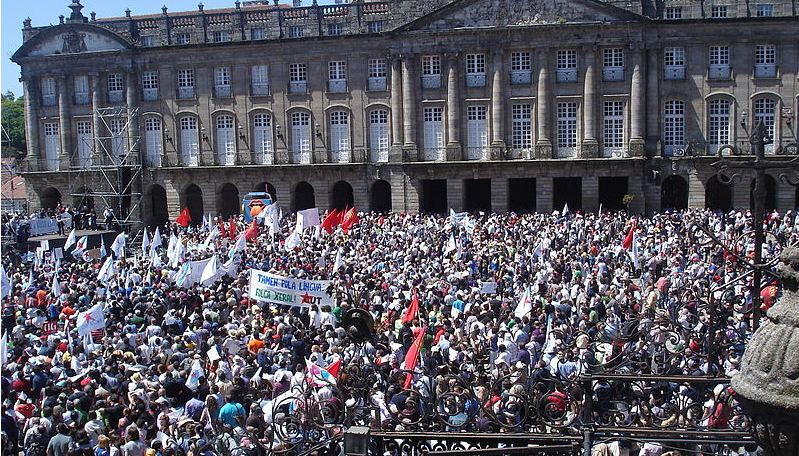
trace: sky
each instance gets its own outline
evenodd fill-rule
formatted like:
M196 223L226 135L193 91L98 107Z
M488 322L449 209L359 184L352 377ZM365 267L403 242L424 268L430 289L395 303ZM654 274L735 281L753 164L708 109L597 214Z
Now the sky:
M19 97L22 93L22 85L19 81L20 73L19 67L9 59L22 43L22 22L27 17L31 17L33 27L59 23L58 15L68 16L70 12L68 6L71 0L0 0L0 47L2 51L2 60L0 64L0 76L2 76L1 93L11 90ZM124 16L125 8L130 8L133 14L155 14L161 12L161 8L165 3L170 11L184 11L197 10L198 0L80 0L84 7L83 13L87 18L92 11L96 12L98 18ZM233 7L235 0L201 0L206 9ZM311 0L304 0L303 5L311 4ZM319 3L334 3L331 1L320 1ZM281 0L281 3L289 3L289 0Z

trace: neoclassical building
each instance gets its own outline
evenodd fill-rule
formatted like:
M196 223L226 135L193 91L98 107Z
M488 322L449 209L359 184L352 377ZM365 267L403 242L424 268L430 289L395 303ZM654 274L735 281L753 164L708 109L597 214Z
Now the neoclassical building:
M767 152L774 153L797 139L795 115L799 101L799 22L797 0L396 0L300 7L262 2L236 2L231 8L158 13L110 18L86 17L78 0L55 26L33 27L28 19L22 31L25 42L12 58L21 65L25 91L28 150L25 166L31 207L86 203L118 205L144 223L158 223L188 207L196 221L204 214L237 213L242 194L267 188L281 205L293 210L314 206L403 211L485 210L550 211L566 204L572 209L620 208L624 195L632 194L631 211L652 212L671 207L749 208L751 176L744 175L732 186L720 185L710 164L725 144L745 147L752 123L763 121L774 139ZM786 210L797 206L797 191L774 172L767 185L767 206Z

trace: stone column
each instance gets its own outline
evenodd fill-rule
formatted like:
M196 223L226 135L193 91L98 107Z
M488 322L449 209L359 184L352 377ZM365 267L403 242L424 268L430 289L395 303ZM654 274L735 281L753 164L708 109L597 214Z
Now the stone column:
M537 104L537 139L535 147L536 158L546 159L552 157L552 149L553 147L550 135L550 126L551 122L549 96L550 96L549 67L548 54L547 50L543 49L537 53L537 60L539 65L539 69L536 104ZM549 204L551 208L551 200Z
M629 151L631 156L644 156L644 105L645 101L644 96L642 58L642 49L640 43L634 43L632 49L632 53L633 67L631 80L630 101L631 107L630 111L631 115L631 121Z
M703 209L705 206L705 180L694 170L690 170L688 174L688 207L692 209Z
M137 74L132 68L127 76L127 104L129 120L128 129L128 158L131 165L139 162L139 141L136 140L140 135L138 116L135 111L138 105L138 91Z
M656 155L660 136L659 127L659 78L661 73L659 69L659 65L661 52L659 47L651 47L647 50L648 60L647 69L646 108L646 149L649 155Z
M396 162L402 161L402 146L403 142L402 137L403 111L402 103L401 70L401 62L398 56L391 56L391 85L390 89L391 115L391 126L392 140L389 161Z
M92 72L88 74L91 93L92 125L92 131L95 138L93 142L93 152L95 160L105 158L106 153L104 151L99 137L104 136L104 132L102 132L102 124L100 116L98 114L97 109L103 106L101 98L101 94L99 78L99 73L95 72Z
M418 159L418 152L416 149L416 134L415 83L413 71L414 61L414 54L405 54L402 59L402 80L403 102L403 127L404 147L406 151L414 160Z
M540 213L551 214L553 202L553 177L545 176L547 177L536 177L536 211Z
M492 111L491 115L492 121L492 133L491 154L489 159L494 160L504 159L505 141L504 120L505 112L504 108L505 104L504 96L503 63L504 53L500 50L496 50L493 56L492 101Z
M584 83L583 118L584 122L583 129L583 140L581 146L580 158L594 158L599 156L599 146L596 135L596 129L597 121L596 116L598 100L597 95L596 57L595 48L586 46L584 49L585 53L585 78ZM593 210L586 207L587 212Z
M460 105L459 90L460 82L458 75L459 55L455 53L447 55L448 70L447 79L447 160L457 161L462 160L462 151L460 141Z
M71 114L71 99L66 78L63 74L57 78L58 92L59 124L59 131L61 146L61 169L68 169L71 163L71 157L74 151L72 149L72 136L73 132Z
M36 83L34 78L28 77L23 80L24 98L24 109L26 136L27 158L31 170L47 169L45 164L40 161L40 147L38 121L38 108L39 94L36 88Z

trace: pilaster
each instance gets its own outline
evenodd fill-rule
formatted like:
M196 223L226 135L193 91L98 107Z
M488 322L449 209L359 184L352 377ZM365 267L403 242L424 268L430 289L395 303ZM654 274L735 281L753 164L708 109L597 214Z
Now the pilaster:
M446 183L447 193L447 202L448 208L458 212L463 211L463 191L464 187L462 179L455 178L453 179L447 179Z
M645 101L644 96L644 85L642 62L642 43L632 43L632 50L633 68L631 80L630 103L631 123L629 149L630 155L634 157L644 156L644 105Z
M688 207L692 209L703 209L705 206L705 183L701 176L695 171L690 171L688 175Z
M24 109L26 133L27 160L33 163L33 170L38 170L40 165L39 161L41 157L40 150L38 111L38 106L39 96L34 77L23 78L24 100Z
M401 62L398 56L390 56L391 68L390 91L391 113L391 127L392 137L389 158L389 162L401 162L403 159L402 153L403 135L403 122Z
M508 211L508 178L491 178L491 206L492 212L498 212L502 213Z
M545 48L538 51L536 60L539 65L539 71L537 89L537 138L535 146L535 157L541 159L547 159L552 158L553 147L550 134L550 103L549 98L551 94L548 51ZM551 197L549 204L551 208ZM539 205L536 207L540 208L543 206Z
M458 77L459 55L458 53L447 54L447 66L448 70L447 87L447 144L446 159L450 161L457 161L462 160L462 150L460 142L460 111L461 109L459 91L461 81Z
M505 142L504 120L505 114L504 108L505 104L504 95L504 73L503 68L504 54L501 49L494 50L492 67L493 71L492 84L492 111L491 115L492 123L491 135L492 139L489 158L492 160L498 160L504 158Z
M585 56L585 69L583 111L583 140L581 144L580 153L580 158L597 158L599 151L599 146L596 135L596 114L598 101L597 98L597 91L596 62L595 47L591 46L587 46L583 48Z
M61 146L60 169L64 170L69 168L71 164L71 157L73 152L72 145L72 134L73 134L71 114L71 104L70 93L65 75L59 75L57 78L59 117L59 131Z
M536 177L536 188L535 192L536 198L536 212L547 214L552 212L553 196L553 178L548 176L541 177Z
M591 176L582 176L582 204L584 212L596 212L599 208L599 180L597 176L591 174Z

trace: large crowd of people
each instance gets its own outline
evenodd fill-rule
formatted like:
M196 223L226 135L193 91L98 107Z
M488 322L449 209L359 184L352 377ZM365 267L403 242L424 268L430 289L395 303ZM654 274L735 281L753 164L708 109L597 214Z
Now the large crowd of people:
M455 393L467 398L458 412L446 414L444 430L518 431L521 424L499 417L499 405L525 395L548 394L549 409L561 412L527 421L541 432L580 422L567 404L586 394L594 397L596 418L601 420L604 406L627 423L684 418L658 412L673 396L691 396L684 386L669 387L651 397L647 414L641 405L619 406L599 382L592 391L579 391L579 374L613 371L645 375L733 375L752 330L752 298L741 261L752 255L751 219L747 213L689 210L644 217L618 212L593 213L432 215L362 213L350 229L296 228L295 215L286 215L275 229L249 226L241 216L232 231L228 221L216 220L183 228L175 223L148 231L145 249L141 233L113 246L104 242L97 254L55 259L43 249L16 260L4 256L2 397L3 450L34 456L220 454L219 444L260 455L298 440L281 422L304 411L297 389L308 388L323 406L321 422L334 423L336 414L361 405L375 408L369 425L398 431L424 422L425 399ZM330 304L287 307L259 300L249 292L249 273L253 269L289 278L330 281ZM795 213L768 214L764 256L771 259L799 239ZM733 411L715 408L731 391L722 386L696 421L707 427L733 426ZM374 322L373 333L358 343L342 322L351 309L363 309ZM214 256L224 273L188 284L184 264ZM355 374L348 366L370 366L367 402L346 388ZM624 443L622 454L660 455L671 451L667 445ZM689 235L692 224L701 224L730 247L724 248ZM85 335L78 330L99 303L104 326ZM341 439L322 450L319 454L340 454ZM598 454L620 454L617 447L597 446ZM710 320L708 299L720 302ZM521 385L544 385L537 394ZM777 295L770 294L762 304L767 307ZM246 232L246 248L237 241ZM155 235L162 243L152 250Z

